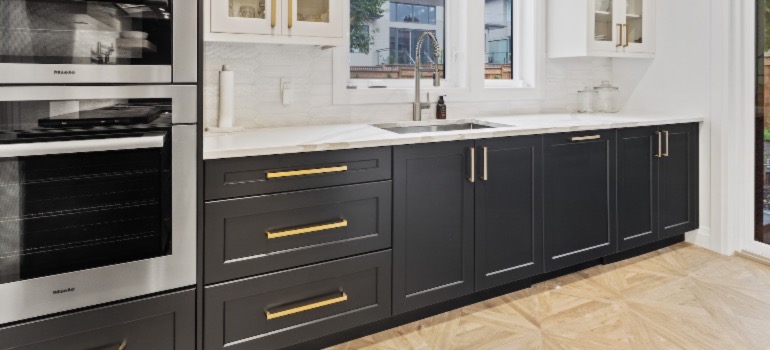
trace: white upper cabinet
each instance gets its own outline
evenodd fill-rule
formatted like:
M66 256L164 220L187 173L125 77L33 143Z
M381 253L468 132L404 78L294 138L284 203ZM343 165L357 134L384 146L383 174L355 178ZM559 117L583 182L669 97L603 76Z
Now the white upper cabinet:
M548 0L548 54L550 58L567 57L627 57L650 58L655 56L655 0Z
M220 41L245 42L334 46L346 44L344 25L349 0L205 0L204 26L206 29L204 37L206 41Z

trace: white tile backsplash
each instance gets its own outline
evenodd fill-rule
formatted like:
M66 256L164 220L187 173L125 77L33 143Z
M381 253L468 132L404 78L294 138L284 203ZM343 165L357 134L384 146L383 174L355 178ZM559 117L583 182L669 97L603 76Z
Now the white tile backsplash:
M218 115L218 72L224 64L230 65L235 72L235 126L259 127L404 121L411 119L411 104L334 105L332 98L332 51L311 46L226 43L206 42L204 57L204 118L206 126L215 126ZM544 100L485 102L447 102L449 118L457 118L534 113L571 112L576 109L576 92L586 86L596 86L603 80L611 80L612 71L611 60L607 58L548 59L546 67L546 95ZM281 103L280 82L282 78L292 79L296 93L295 103L286 106Z

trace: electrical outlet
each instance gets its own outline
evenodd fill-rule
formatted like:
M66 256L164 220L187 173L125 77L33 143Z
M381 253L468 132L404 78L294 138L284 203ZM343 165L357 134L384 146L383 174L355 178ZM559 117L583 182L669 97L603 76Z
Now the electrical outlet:
M294 89L294 84L292 80L287 78L281 78L281 96L283 105L289 105L293 103L295 90Z

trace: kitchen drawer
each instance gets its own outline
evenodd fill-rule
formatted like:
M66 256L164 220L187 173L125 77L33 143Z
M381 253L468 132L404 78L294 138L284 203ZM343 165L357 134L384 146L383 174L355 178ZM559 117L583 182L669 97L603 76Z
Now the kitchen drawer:
M247 279L206 287L205 294L205 350L219 349L274 349L288 346L382 319L391 316L391 253L389 250Z
M257 195L351 184L388 180L391 176L391 148L379 148L307 153L229 159L209 160L205 162L205 198L209 200Z
M206 220L205 227L205 283L215 283L314 263L389 248L391 244L391 181L371 183L210 202L205 205Z
M0 330L0 349L29 350L48 350L52 349L63 350L116 350L125 344L125 349L161 350L186 350L195 348L195 290L190 290L94 309L12 326Z

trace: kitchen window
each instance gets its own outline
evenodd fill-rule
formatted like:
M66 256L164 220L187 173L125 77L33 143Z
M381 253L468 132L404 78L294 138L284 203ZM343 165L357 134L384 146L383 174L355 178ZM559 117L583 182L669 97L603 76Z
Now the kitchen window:
M421 64L425 68L438 63L442 80L441 87L435 88L429 83L431 72L423 72L423 92L430 92L434 102L438 95L445 94L451 101L508 101L518 99L540 99L543 95L545 48L545 6L541 0L496 0L474 1L446 0L350 0L350 47L337 48L334 52L334 104L405 103L414 101L414 65L417 58L416 43L423 32L431 32L439 39L442 55L435 55L429 41L424 41L421 53Z
M350 79L364 79L358 84L364 86L388 87L392 85L382 80L414 80L414 66L417 55L416 46L420 36L425 32L432 32L439 40L442 48L446 48L444 20L437 20L437 15L443 17L445 13L445 0L401 0L404 2L390 2L386 0L351 0L351 41L349 59ZM445 70L443 57L436 57L431 44L426 39L421 51L423 65L438 64L442 66L441 71ZM409 2L420 3L428 2L433 5L417 5ZM392 86L401 86L399 82Z

